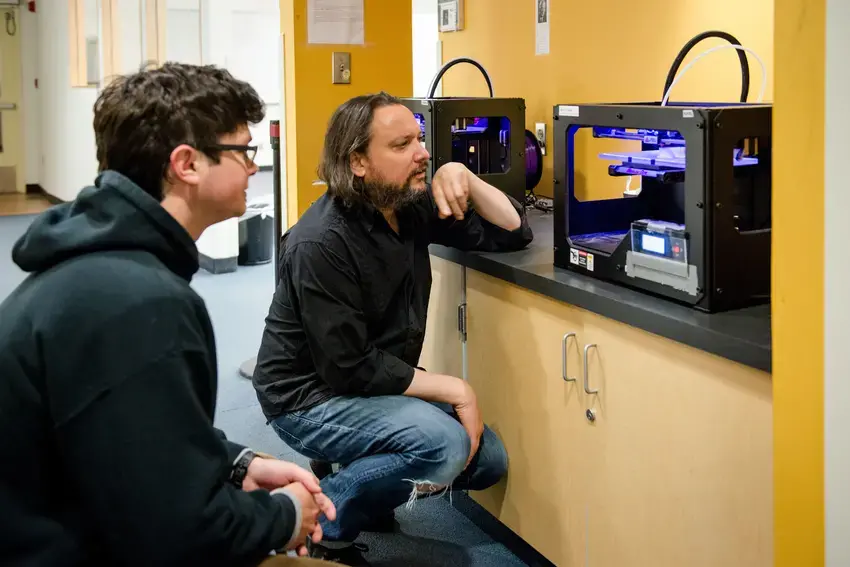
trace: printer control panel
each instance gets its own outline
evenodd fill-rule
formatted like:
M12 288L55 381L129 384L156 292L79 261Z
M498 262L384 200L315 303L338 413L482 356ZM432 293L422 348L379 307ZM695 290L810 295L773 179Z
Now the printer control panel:
M658 257L662 257L679 262L687 263L687 239L684 225L650 220L641 220L632 223L632 251Z

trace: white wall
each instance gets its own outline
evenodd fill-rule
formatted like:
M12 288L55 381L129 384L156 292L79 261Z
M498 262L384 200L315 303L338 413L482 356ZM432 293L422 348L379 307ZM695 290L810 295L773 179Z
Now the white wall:
M413 63L413 97L425 97L430 83L442 65L441 44L439 40L437 0L412 0L412 11ZM442 96L442 81L435 92L436 96Z
M256 161L259 166L271 166L273 161L269 138L269 120L281 119L282 99L282 58L280 34L279 0L243 0L227 2L220 0L199 0L200 18L199 28L202 62L227 68L235 77L246 81L252 85L266 104L266 115L263 122L251 128L253 143L259 146ZM199 252L213 259L230 258L238 256L238 221L230 220L213 226L206 230L197 243ZM178 41L195 43L195 32L191 31ZM283 201L285 207L285 172L281 170ZM168 0L174 4L194 2L198 0ZM185 27L194 25L187 16ZM179 50L183 52L189 49L181 46ZM188 5L182 5L182 9L190 9ZM284 211L281 221L287 217Z
M166 60L195 64L202 64L202 53L201 4L200 0L166 0Z
M82 188L93 183L97 172L94 135L92 126L93 107L97 94L96 88L74 88L70 87L68 2L51 2L48 7L45 2L39 2L35 16L37 24L37 75L39 83L38 94L40 113L33 121L41 120L39 126L27 121L26 128L39 128L39 140L28 139L27 145L33 144L33 151L28 153L38 157L38 183L49 193L63 200L73 200ZM24 25L31 21L33 15L29 13ZM32 163L28 160L28 172Z
M850 147L846 133L850 127L850 109L846 106L850 95L850 67L846 64L850 54L850 4L845 0L826 0L826 50L825 153L825 293L824 308L825 330L825 401L825 508L826 566L831 567L844 567L850 564L850 475L850 342L850 266L845 243L847 219L850 214L850 196L846 184L846 162Z
M266 104L266 116L264 121L251 129L255 143L260 146L255 160L261 166L272 166L272 155L269 140L269 121L274 119L281 120L282 98L282 69L283 63L281 54L279 0L241 0L237 2L227 2L220 0L200 0L202 8L202 31L203 62L227 68L234 76L251 84Z
M119 67L115 71L122 75L128 74L138 71L144 61L145 48L144 41L144 28L143 23L144 19L143 0L118 0L116 7L117 17L116 31L119 37L118 54Z

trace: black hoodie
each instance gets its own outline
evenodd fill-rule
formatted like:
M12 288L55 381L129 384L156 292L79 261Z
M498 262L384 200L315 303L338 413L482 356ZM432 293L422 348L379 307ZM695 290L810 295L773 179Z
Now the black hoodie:
M15 263L31 275L0 305L0 518L0 564L25 565L232 565L256 563L288 542L296 526L297 512L293 501L284 494L240 490L228 480L240 446L230 443L212 426L217 388L215 346L212 326L203 301L188 284L198 268L197 249L190 235L151 197L124 176L110 171L99 176L95 186L84 189L74 202L57 206L38 216L12 250Z

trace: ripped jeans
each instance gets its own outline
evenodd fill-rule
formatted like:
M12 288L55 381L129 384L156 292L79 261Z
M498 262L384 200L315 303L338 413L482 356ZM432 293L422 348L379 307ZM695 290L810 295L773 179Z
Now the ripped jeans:
M506 474L508 458L504 446L492 430L485 426L478 450L468 468L464 469L470 449L470 439L449 405L431 403L407 396L383 396L379 397L338 397L306 410L284 414L272 421L272 426L280 438L294 450L309 458L339 464L341 470L321 480L322 489L335 505L338 517L334 523L322 518L323 540L352 542L371 519L389 514L396 508L423 494L442 494L449 490L483 490L497 483Z

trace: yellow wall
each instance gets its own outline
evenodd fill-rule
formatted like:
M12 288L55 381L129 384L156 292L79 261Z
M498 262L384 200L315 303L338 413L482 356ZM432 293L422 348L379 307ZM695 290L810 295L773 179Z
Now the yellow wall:
M385 90L397 96L412 96L412 62L411 1L365 0L365 46L307 44L307 0L281 0L281 28L284 38L286 133L286 156L288 225L293 224L313 201L324 192L324 186L315 186L316 174L327 122L335 108L351 97L370 92ZM351 53L352 76L350 85L336 85L331 83L331 60L333 51L347 51Z
M772 305L775 475L775 565L793 567L824 565L823 421L823 307L824 59L825 0L775 0L729 0L668 2L660 0L644 0L638 9L625 11L621 0L551 1L551 48L549 56L534 56L535 2L511 0L466 0L466 31L442 34L444 61L464 55L479 60L491 74L497 96L524 96L527 104L527 127L540 120L550 125L553 104L658 99L668 69L679 48L693 35L712 28L730 32L761 56L769 71L765 100L773 101L775 68L773 227ZM739 95L740 76L736 56L732 50L711 55L697 64L675 90L672 98L732 101ZM444 78L444 95L487 96L485 85L474 67L455 66ZM545 172L537 193L551 196L551 152L545 159ZM762 79L757 63L750 58L751 78L750 101L755 100ZM684 64L703 50L724 42L711 39L698 44Z
M622 0L550 0L550 55L535 56L536 1L528 0L466 0L466 30L441 34L444 61L460 56L469 56L479 61L490 74L497 97L525 97L527 106L526 127L532 130L535 122L545 122L551 130L552 107L557 104L651 100L660 100L667 72L680 48L694 35L710 29L727 31L760 55L767 68L768 78L765 101L772 98L773 0L677 0L644 0L638 3L629 3ZM718 101L736 101L740 94L740 68L735 50L728 49L708 56L695 65L672 91L671 100L694 99ZM444 96L487 96L486 86L478 70L469 65L456 65L443 76ZM552 196L552 155L544 157L544 174L536 191L540 195ZM756 100L762 77L758 63L750 59L750 101ZM697 45L682 66L706 49L726 43L717 39L708 39Z
M777 567L820 566L824 564L824 415L823 411L824 339L824 258L823 254L824 214L825 0L776 0L775 43L776 88L774 117L773 252L773 363L775 474L775 554Z

